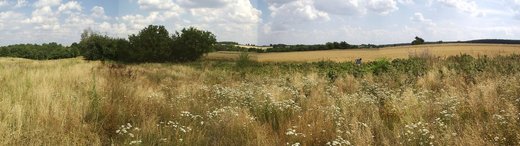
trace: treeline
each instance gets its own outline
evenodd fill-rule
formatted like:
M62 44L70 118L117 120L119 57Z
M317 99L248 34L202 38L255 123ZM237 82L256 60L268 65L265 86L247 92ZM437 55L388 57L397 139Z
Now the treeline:
M246 51L249 49L247 48L246 48L238 46L240 44L236 42L218 42L214 45L213 50L214 51Z
M325 44L308 45L304 45L298 44L300 45L295 45L277 44L271 45L272 47L265 50L261 50L261 51L266 52L281 52L302 51L311 51L322 50L343 49L348 49L369 48L379 48L379 46L371 44L353 45L346 43L348 42L343 41L341 42L328 42Z
M40 45L36 44L20 44L5 46L0 47L0 57L14 57L31 59L42 60L69 58L76 57L80 55L79 48L74 44L70 47L66 47L60 44L54 42L52 43L45 43Z
M474 40L466 41L466 43L478 43L495 44L520 44L520 40L512 40L496 39L483 39L479 40Z
M111 60L127 62L168 62L189 61L196 60L212 50L213 46L216 42L216 38L211 32L199 30L192 27L183 29L179 32L176 32L171 36L164 26L149 25L137 34L133 34L128 37L128 39L118 38L114 38L96 33L88 30L83 32L79 46L81 54L88 60Z

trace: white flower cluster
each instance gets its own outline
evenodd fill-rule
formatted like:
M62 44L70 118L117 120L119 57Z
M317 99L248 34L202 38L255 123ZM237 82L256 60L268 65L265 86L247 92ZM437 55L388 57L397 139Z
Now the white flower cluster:
M184 126L179 123L180 122L174 121L167 121L169 122L164 123L166 122L161 122L158 124L156 125L159 127L171 128L177 130L178 130L183 133L187 133L192 131L192 128L188 126Z
M337 136L336 139L332 140L334 141L328 142L325 144L328 146L345 146L352 145L349 141L344 139L340 136Z
M429 123L419 122L415 123L412 123L404 126L406 130L404 133L404 138L406 145L434 145L435 135L432 134L429 129Z
M116 133L123 136L127 136L132 139L137 138L134 134L135 133L141 130L137 127L133 127L130 123L126 123L128 124L122 125L116 131ZM140 139L135 139L137 140L133 140L129 143L130 145L134 144L138 144L142 142Z

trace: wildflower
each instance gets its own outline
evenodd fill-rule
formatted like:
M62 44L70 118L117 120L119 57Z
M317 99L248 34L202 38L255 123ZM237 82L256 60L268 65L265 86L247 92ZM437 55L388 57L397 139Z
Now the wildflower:
M128 144L132 145L135 144L139 144L143 142L140 140L135 140L133 141L132 141Z

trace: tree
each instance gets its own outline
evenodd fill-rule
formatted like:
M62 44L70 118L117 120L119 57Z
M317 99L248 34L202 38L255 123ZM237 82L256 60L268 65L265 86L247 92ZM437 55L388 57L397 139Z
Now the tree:
M180 33L178 31L173 37L173 47L175 50L174 56L180 61L192 61L198 59L207 53L211 51L213 46L216 42L216 37L211 32L199 30L193 27L188 28L184 28Z
M172 61L176 59L172 57L173 51L172 40L168 32L164 26L149 25L149 26L140 31L137 35L134 34L129 36L130 48L125 54L127 59L140 62L153 62Z
M424 42L424 39L420 38L421 37L416 36L414 41L412 41L412 45L417 45L424 44L425 40Z
M92 31L93 30L87 29L81 34L81 40L79 44L71 46L79 47L79 51L80 53L85 59L90 60L116 60L121 55L117 52L121 50L119 49L125 49L121 47L120 46L118 42L124 41L127 42L125 39L115 38L110 37L105 35L101 35Z
M340 49L346 49L350 48L350 44L346 43L348 42L342 41L339 43Z

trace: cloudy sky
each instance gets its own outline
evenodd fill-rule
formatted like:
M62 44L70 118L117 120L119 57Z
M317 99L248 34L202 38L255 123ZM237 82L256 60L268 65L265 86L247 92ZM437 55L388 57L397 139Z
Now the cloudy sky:
M79 40L82 30L88 28L115 37L126 37L130 34L136 33L141 29L150 24L164 25L172 32L189 26L193 26L213 32L219 41L235 41L241 43L266 44L275 43L298 44L312 44L330 41L346 41L352 44L370 43L379 44L409 42L417 35L428 41L448 40L464 40L486 38L520 39L520 0L0 0L0 45L23 43L35 43L56 42L68 45Z

